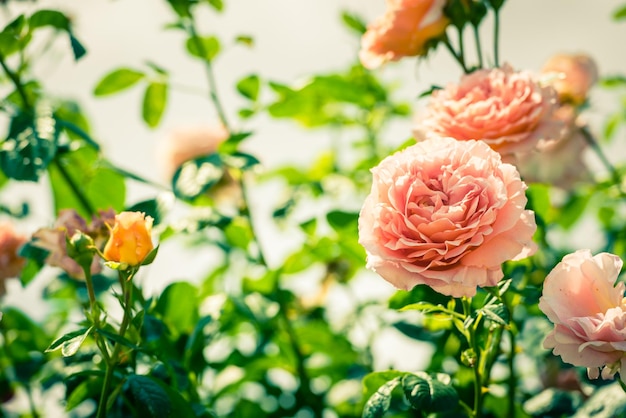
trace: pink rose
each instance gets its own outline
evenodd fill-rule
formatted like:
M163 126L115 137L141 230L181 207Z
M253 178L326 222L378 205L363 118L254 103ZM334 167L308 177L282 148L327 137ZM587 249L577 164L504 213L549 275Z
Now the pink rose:
M527 200L524 192L526 188L514 166L502 162L500 156L481 141L458 141L452 138L434 138L416 144L388 157L372 170L373 182L371 192L365 200L359 219L359 242L365 247L367 254L367 266L398 288L409 289L419 284L426 284L440 293L457 297L475 295L476 287L493 286L503 277L502 262L528 257L537 249L531 238L536 228L533 211L525 210Z
M618 370L623 381L626 381L626 306L624 299L625 283L615 283L622 267L621 259L613 254L603 253L593 256L589 250L579 250L574 253L567 255L554 268L545 279L542 296L539 302L539 307L556 326L546 337L543 346L561 357L563 361L578 366L587 367L589 376L594 379L599 376L601 367L603 378L611 378Z
M583 159L584 153L588 146L580 126L577 122L577 114L574 108L568 105L564 105L556 111L556 117L562 120L565 125L564 135L560 138L539 141L535 149L530 151L516 154L510 158L510 162L516 165L525 182L540 182L550 184L566 190L572 189L577 183L591 179L591 175Z
M6 294L5 284L5 280L9 278L18 277L26 262L26 260L18 255L18 251L23 244L27 241L26 237L16 232L11 224L3 221L0 225L0 296Z
M202 157L217 152L219 145L230 137L228 132L221 124L209 127L199 127L180 129L175 131L161 143L158 152L158 159L163 172L167 179L171 179L179 167L187 161Z
M506 65L501 68L479 70L464 76L459 84L450 84L446 88L433 92L428 107L419 117L414 133L416 139L422 140L432 136L447 136L460 140L483 140L502 155L529 150L535 147L540 140L548 140L562 137L563 124L553 115L557 107L555 90L549 86L541 86L528 72L516 72L510 66Z
M446 4L446 0L387 0L387 9L385 14L369 25L367 31L362 37L359 57L364 67L371 69L376 68L389 61L395 61L407 56L426 55L431 41L444 35L449 22L443 13L443 9Z
M570 103L574 105L580 105L584 103L590 89L598 80L598 70L595 62L589 56L580 54L576 55L562 54L551 57L542 69L542 73L553 74L554 76L550 82L557 92L560 102L565 103Z

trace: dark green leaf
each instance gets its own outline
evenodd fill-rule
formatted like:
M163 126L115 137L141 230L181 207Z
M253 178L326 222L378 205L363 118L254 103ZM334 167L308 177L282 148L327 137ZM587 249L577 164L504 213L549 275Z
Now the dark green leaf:
M367 401L363 409L362 418L381 418L389 408L391 401L392 392L402 381L401 377L395 377L382 385L378 389Z
M57 29L62 30L68 31L70 27L70 22L68 18L62 13L58 11L54 10L39 10L31 15L29 22L30 29L34 29L45 26L50 26Z
M335 231L340 232L344 232L348 230L356 232L359 215L358 213L353 213L336 210L327 213L326 218L329 224Z
M151 128L155 128L159 123L164 112L167 101L167 93L168 85L162 82L151 82L147 87L143 98L142 115L143 119Z
M366 32L367 28L365 23L363 19L355 14L345 11L343 11L341 15L342 20L346 27L353 30L360 35Z
M70 41L70 43L75 60L78 60L83 57L86 53L87 52L85 48L79 40L69 31L68 30L68 34Z
M246 98L256 102L260 88L260 80L257 74L251 74L241 79L236 85L236 87L239 93Z
M209 156L185 162L177 171L173 178L173 190L176 196L180 198L192 200L201 195L220 180L224 174L224 163L218 154L211 154Z
M211 61L217 56L221 49L219 39L213 36L202 37L201 35L196 37L191 37L187 39L186 44L187 51L193 56L204 60Z
M94 90L94 95L99 96L103 96L116 93L131 87L146 76L142 72L128 68L120 68L107 74L99 81Z
M450 379L448 375L439 374L435 377L419 371L418 373L405 375L402 379L402 384L405 395L412 407L418 410L426 413L447 411L455 409L458 405L459 399L457 392L450 384Z
M125 386L129 391L134 404L137 408L138 416L149 418L197 418L188 401L186 401L179 393L168 386L163 382L149 376L132 375L127 378Z
M389 307L392 309L400 309L408 305L420 302L427 302L436 305L441 305L446 306L450 298L432 290L429 286L423 285L418 285L409 291L399 290L389 299Z
M224 155L221 157L225 165L243 171L248 170L260 164L259 160L255 157L249 154L241 152L234 152L229 154Z
M37 181L55 155L57 147L57 142L59 133L56 127L55 121L50 113L44 112L35 116L25 113L18 113L11 121L8 138L0 146L0 168L7 177L18 180Z

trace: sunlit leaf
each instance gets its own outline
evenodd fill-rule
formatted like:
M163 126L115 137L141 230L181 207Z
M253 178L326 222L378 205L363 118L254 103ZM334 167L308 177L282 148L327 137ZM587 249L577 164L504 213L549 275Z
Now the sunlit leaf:
M211 61L217 56L221 48L219 39L213 36L197 36L188 38L186 42L186 50L193 56L204 60Z
M366 32L367 28L365 23L363 19L355 14L345 11L341 15L342 20L345 25L350 29L351 29L360 35Z
M167 100L167 95L168 85L162 82L151 82L146 88L143 100L142 113L143 120L152 128L158 126L166 106Z
M99 81L94 90L94 95L99 96L104 96L116 93L122 91L131 87L141 80L146 75L142 72L128 68L119 68L107 74Z
M252 74L245 77L238 81L236 85L237 91L244 97L253 101L257 100L260 88L260 80L257 74Z

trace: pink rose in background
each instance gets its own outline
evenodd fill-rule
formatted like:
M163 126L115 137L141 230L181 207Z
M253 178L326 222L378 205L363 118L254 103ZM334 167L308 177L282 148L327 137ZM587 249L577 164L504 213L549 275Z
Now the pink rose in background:
M59 212L59 215L52 228L41 228L33 234L33 245L48 251L49 253L45 261L45 263L51 266L59 267L65 271L68 275L76 279L84 280L84 273L79 264L67 255L66 236L70 237L79 231L91 236L96 243L103 242L104 237L99 235L104 234L103 227L107 228L102 224L109 219L114 212L112 211L100 212L101 220L94 220L94 227L88 226L85 220L73 209L64 209ZM91 267L91 273L96 274L100 272L102 268L98 257L94 257Z
M543 73L555 75L551 78L550 83L556 90L561 103L570 103L574 105L581 105L586 101L589 89L598 81L598 70L596 64L592 58L586 55L580 54L575 55L569 54L560 54L551 57L542 69Z
M211 154L217 151L220 144L229 138L229 132L221 125L215 125L208 127L204 127L182 128L175 131L160 144L157 157L163 173L168 180L172 178L179 167L187 161L191 160Z
M525 186L514 166L502 162L501 157L482 141L458 141L452 138L434 138L416 144L386 158L376 167L372 169L373 181L371 192L365 200L359 219L359 242L365 247L367 254L367 266L398 288L409 289L419 284L426 284L440 293L456 297L475 295L476 287L493 286L503 277L502 262L528 257L537 249L531 238L536 229L533 212L526 209Z
M416 139L421 140L434 136L446 136L461 140L483 140L493 149L503 155L531 150L541 140L549 140L562 137L564 126L554 115L557 105L555 90L549 86L541 86L528 72L516 72L510 66L506 65L501 68L479 70L464 76L458 84L450 84L446 88L433 92L428 107L419 117L414 132Z
M611 254L603 253L593 256L589 250L579 250L564 257L554 268L545 279L542 296L539 302L539 307L556 327L547 336L544 342L544 347L550 349L564 361L573 365L587 367L590 378L598 378L602 367L602 378L611 378L618 370L622 380L626 382L626 307L624 301L625 284L621 282L614 286L622 266L620 258Z
M0 296L6 294L5 279L18 277L27 260L18 255L19 248L27 242L26 236L17 233L12 224L5 222L0 222Z
M374 69L389 61L395 61L407 56L425 55L428 50L429 41L440 37L444 34L449 22L442 11L447 1L443 0L387 0L387 9L385 14L369 25L367 31L362 37L359 57L364 67Z
M563 105L556 111L556 117L563 121L565 125L564 135L560 138L539 141L536 148L530 151L516 154L510 158L508 162L515 163L524 181L529 182L541 182L557 186L565 190L571 190L578 182L589 181L592 177L584 161L584 153L588 147L586 140L577 121L578 115L574 108L568 105Z

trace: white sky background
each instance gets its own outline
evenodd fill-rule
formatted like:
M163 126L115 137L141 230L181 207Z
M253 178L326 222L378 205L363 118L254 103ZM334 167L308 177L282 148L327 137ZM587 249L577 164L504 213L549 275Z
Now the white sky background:
M185 36L182 31L163 30L164 25L176 20L165 0L41 0L34 4L9 8L11 16L0 14L3 25L20 10L33 11L37 8L57 8L72 16L76 34L89 52L79 63L74 63L65 37L61 37L36 70L47 91L60 97L73 98L81 103L91 121L94 135L102 144L106 155L117 165L162 183L155 157L156 145L174 128L207 124L218 120L207 97L171 89L167 108L159 129L151 130L140 120L143 88L137 88L115 96L95 99L91 93L98 80L111 70L123 66L140 68L147 59L169 70L172 83L198 87L198 91L207 91L203 64L187 55L184 49ZM246 103L236 93L234 85L244 74L257 73L265 80L273 80L289 84L313 74L342 70L355 60L359 40L340 24L340 10L350 10L370 21L384 11L384 0L225 0L226 12L217 16L205 6L197 18L200 34L215 34L223 40L223 52L214 63L219 91L231 120L235 120L236 110ZM626 73L626 22L613 23L610 14L625 0L508 0L501 14L501 60L519 69L538 70L551 55L561 52L587 52L595 58L602 74ZM309 163L317 152L328 148L333 136L324 130L304 131L288 120L273 120L263 116L240 126L256 133L246 144L246 149L268 166L286 163ZM389 65L382 71L387 80L396 80L401 87L396 94L415 105L414 97L431 85L458 81L460 72L443 47L418 66L413 58ZM200 278L207 268L200 255L189 248L162 249L146 280L146 288L156 290L166 282L179 278ZM0 190L0 202L16 203L26 200L32 204L33 214L23 228L27 233L53 222L46 180L39 185L20 183ZM39 288L36 284L24 292L15 284L5 302L31 311ZM407 118L385 133L384 142L400 143L409 137L411 121ZM608 95L595 91L591 117L601 121L602 114L615 108ZM381 279L368 277L364 294L391 293L391 287ZM127 201L131 203L154 196L153 190L131 184ZM251 34L256 41L253 49L234 44L233 39L239 34ZM280 248L282 244L273 242L271 225L261 224L261 241ZM491 20L483 24L483 45L489 62ZM256 201L262 218L270 209L257 192ZM156 271L164 282L148 280ZM262 99L267 102L273 96L265 89ZM613 153L616 162L621 157Z

